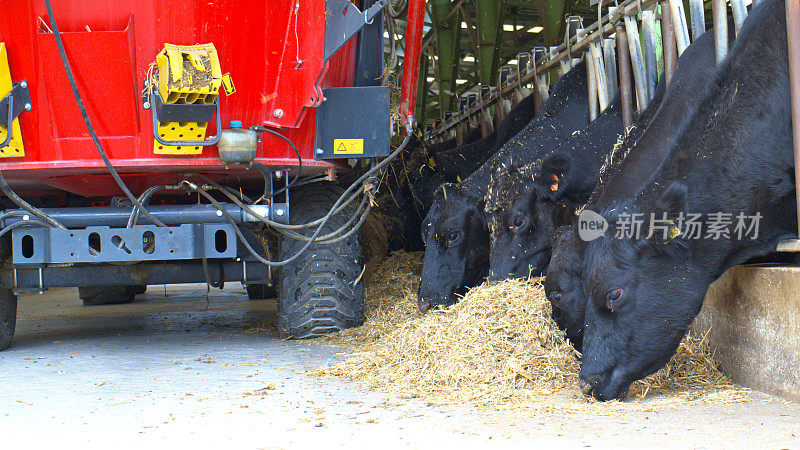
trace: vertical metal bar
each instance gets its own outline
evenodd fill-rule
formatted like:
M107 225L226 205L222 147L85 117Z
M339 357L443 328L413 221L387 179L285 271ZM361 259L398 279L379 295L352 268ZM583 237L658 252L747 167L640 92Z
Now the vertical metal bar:
M728 51L727 8L727 4L726 0L712 0L712 5L713 21L715 40L716 58L717 64L721 63L726 57Z
M645 65L647 81L648 100L652 99L654 95L658 78L657 66L656 43L655 18L655 12L651 10L642 11L642 17L644 44Z
M703 0L690 0L690 10L692 30L692 40L698 39L705 31L705 21Z
M618 57L618 69L620 88L620 96L622 108L623 126L627 128L633 125L633 103L629 50L626 31L624 25L616 25L616 38Z
M736 33L737 37L745 20L747 15L747 10L743 0L730 0L733 16Z
M531 2L536 6L544 29L543 32L546 44L551 45L558 43L560 39L561 26L563 22L565 9L567 2L560 0L543 0L541 1Z
M417 100L415 113L415 117L419 123L425 123L427 110L427 100L428 86L429 84L427 80L430 66L430 59L425 55L421 58L420 71L418 77Z
M616 60L615 43L614 39L604 39L603 43L604 59L607 77L609 96L613 98L618 91L618 84Z
M480 79L482 83L487 83L491 82L493 74L497 67L497 63L498 55L496 43L500 26L500 2L493 0L477 0L475 3L479 47L478 64Z
M588 92L587 92L589 103L589 113L590 121L594 121L598 114L597 93L596 80L594 72L594 65L591 61L591 53L587 52L585 55L587 75L587 80Z
M794 159L795 168L794 166L795 180L800 180L800 0L785 0L790 76L790 87L791 97ZM800 236L800 183L795 183L796 196L797 200L798 236Z
M534 100L534 106L537 115L541 110L543 105L547 100L548 94L547 89L546 76L538 73L537 65L542 59L546 57L548 50L544 47L534 47L533 58L533 63L534 69L537 73L534 79L535 83L535 93L537 96Z
M440 115L453 109L456 88L455 81L459 61L455 58L458 46L457 35L460 36L460 25L456 17L447 22L442 19L450 9L450 0L432 0L431 5L432 20L436 29L436 42L439 72L438 74L439 100ZM424 13L424 0L422 8Z
M408 15L405 42L405 52L401 85L400 111L406 130L410 134L415 126L413 114L415 110L417 93L417 79L419 75L421 48L425 10L424 0L409 0L408 7Z
M630 55L633 72L637 100L638 112L641 113L647 105L648 101L645 71L637 24L633 17L625 16L625 24L627 33Z
M677 62L677 56L674 29L672 25L672 17L670 5L668 1L661 2L662 22L661 21L664 68L665 83L668 87L675 70Z
M679 57L689 45L689 36L685 13L683 4L683 0L670 0L670 8L672 15L673 26L675 29L675 34L678 53Z
M522 80L530 71L531 63L531 55L525 51L517 54L516 76L518 81ZM520 84L517 90L519 97L517 101L518 103L521 101L531 93L529 88Z
M599 103L599 113L606 109L610 100L608 89L608 82L605 67L605 63L603 59L603 54L599 42L592 42L589 44L590 50L586 55L591 55L591 61L595 78L595 87L597 92Z

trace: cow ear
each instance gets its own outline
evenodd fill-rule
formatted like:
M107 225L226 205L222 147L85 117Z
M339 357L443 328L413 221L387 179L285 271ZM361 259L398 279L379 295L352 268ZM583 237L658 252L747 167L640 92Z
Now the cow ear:
M675 181L667 188L656 203L652 217L644 217L643 235L639 242L641 247L653 247L665 251L676 248L685 248L687 244L680 228L680 220L688 210L688 189L685 184ZM657 222L658 228L649 229L652 227L656 227Z
M548 199L555 201L562 197L566 191L566 176L569 172L571 165L571 160L568 155L558 154L546 158L543 162L537 178L537 183L544 189L540 189Z
M681 213L686 213L688 206L688 188L683 182L673 181L660 197L655 206L655 211L656 217L662 217L665 213L667 218L675 220Z

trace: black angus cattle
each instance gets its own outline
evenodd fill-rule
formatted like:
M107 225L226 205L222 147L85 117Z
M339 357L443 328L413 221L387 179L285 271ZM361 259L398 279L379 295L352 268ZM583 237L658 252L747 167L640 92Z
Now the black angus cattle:
M391 226L389 248L390 252L401 248L407 251L417 251L425 249L420 234L421 223L432 203L435 190L444 183L460 181L467 178L504 144L526 126L534 116L534 96L527 96L509 112L498 127L497 131L480 140L480 129L472 130L467 136L465 144L457 148L455 139L427 146L417 138L409 144L410 150L405 152L402 159L393 162L389 169L387 179L384 183L381 203Z
M611 203L601 211L613 230L625 221L624 215L642 213L665 221L648 225L640 237L615 239L611 232L585 245L584 289L588 295L580 380L585 393L601 401L624 397L631 383L659 370L670 358L701 307L708 286L727 269L754 257L769 254L780 240L794 237L797 229L796 208L785 7L783 0L768 0L753 8L704 100L675 144L667 162L639 196ZM737 216L749 219L742 234ZM757 234L751 231L759 216ZM700 222L700 233L691 225ZM693 213L701 216L686 220Z
M536 160L565 140L575 131L584 128L588 123L588 102L585 63L580 63L558 81L551 96L544 106L542 113L536 116L522 131L512 138L482 166L460 184L444 184L436 191L433 203L422 225L422 237L425 242L425 253L417 305L423 312L435 306L445 306L455 303L457 296L481 282L488 274L489 232L485 215L483 200L489 186L491 173L500 162L511 158L523 164Z
M583 130L576 131L567 141L560 144L551 154L520 169L513 166L508 169L502 167L493 174L491 186L485 200L491 236L489 281L543 275L549 264L553 235L557 227L568 224L575 209L585 203L598 182L601 168L624 131L620 99L618 95L601 114Z
M506 143L524 129L534 118L537 111L535 111L535 95L532 94L527 96L515 106L511 109L497 128L497 138L492 153L499 151Z
M710 89L717 71L713 30L709 30L689 46L680 57L670 85L664 92L662 101L650 103L634 127L628 131L622 145L615 149L611 162L605 167L599 183L587 202L586 209L597 210L607 204L609 198L633 197L649 182L663 164L681 131L690 121L705 93ZM574 226L576 218L572 217L573 226L563 227L558 230L544 283L545 292L553 308L553 318L561 329L565 330L571 342L580 351L582 346L586 304L587 300L581 280L584 268L582 248ZM733 42L734 34L732 25L728 41Z
M390 252L400 249L408 251L418 251L424 248L423 244L418 237L421 218L416 216L412 211L417 207L414 192L420 188L413 186L411 180L415 173L435 159L437 155L453 153L456 149L456 139L451 139L437 144L426 144L416 133L411 139L402 153L387 168L385 177L381 183L377 200L379 214L388 235L388 248ZM471 144L480 138L480 132L472 131L465 139ZM369 165L364 165L363 170L352 179L356 178L368 169ZM350 173L346 177L353 177Z
M420 237L420 228L423 220L433 201L435 191L442 185L449 182L458 182L465 179L486 161L492 155L491 151L496 140L495 135L492 134L486 138L473 143L442 152L435 157L430 158L426 164L422 164L418 169L407 174L409 195L412 202L412 208L405 212L411 219L415 225L407 239L419 242L418 250L424 250L424 245Z

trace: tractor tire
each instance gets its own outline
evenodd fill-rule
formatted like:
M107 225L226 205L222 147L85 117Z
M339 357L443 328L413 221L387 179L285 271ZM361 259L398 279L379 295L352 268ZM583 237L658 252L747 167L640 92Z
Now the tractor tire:
M345 240L331 244L312 244L306 253L293 262L282 267L279 276L278 327L282 337L296 339L313 338L364 324L364 286L360 280L362 252L359 232L355 232ZM291 198L290 215L292 224L308 223L325 216L344 190L332 183L317 182L295 190ZM352 204L329 219L321 234L327 234L344 225L355 212L356 206ZM284 260L296 254L307 242L284 237L280 241L280 259ZM303 230L306 236L313 234L314 228Z
M147 292L147 285L138 285L133 287L134 289L134 294L137 295L141 295Z
M79 296L82 301L84 306L89 306L113 304L124 304L133 302L135 296L137 286L90 286L88 287L78 287Z
M278 293L276 286L272 285L272 286L265 284L250 284L245 287L247 292L249 300L258 300L275 298Z
M12 289L0 289L0 351L7 349L11 344L14 336L17 310L17 298Z

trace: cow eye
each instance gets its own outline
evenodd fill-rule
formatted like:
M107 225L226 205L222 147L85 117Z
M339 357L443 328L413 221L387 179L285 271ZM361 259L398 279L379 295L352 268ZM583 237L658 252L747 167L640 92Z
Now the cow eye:
M511 228L518 231L519 230L525 226L527 221L527 217L525 215L521 214L515 214L512 219L511 222Z
M559 291L552 291L548 294L548 298L550 301L554 306L558 304L562 298L562 293Z
M447 237L449 243L453 243L457 241L460 237L461 235L460 231L455 230L450 232Z
M616 288L610 290L606 295L606 305L609 310L612 310L619 305L619 302L623 294L623 289Z

